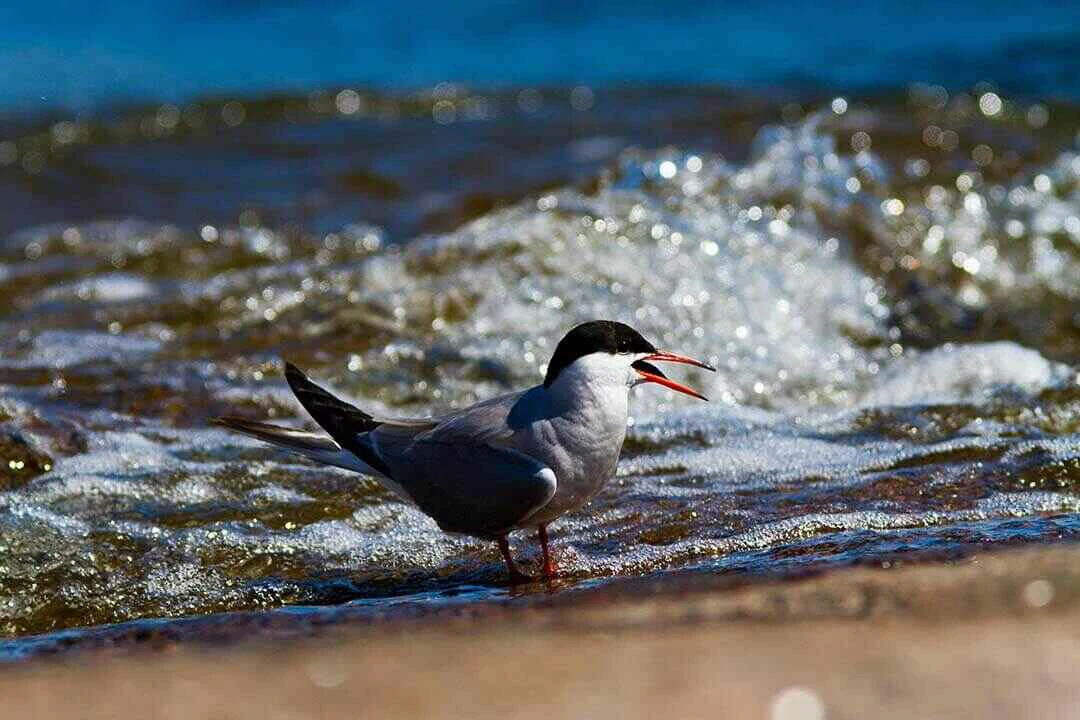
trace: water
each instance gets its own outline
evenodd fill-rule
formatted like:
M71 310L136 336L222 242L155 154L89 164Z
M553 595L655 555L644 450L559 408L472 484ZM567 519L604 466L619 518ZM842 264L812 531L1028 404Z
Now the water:
M1009 90L1044 98L1080 97L1079 8L1075 2L1015 3L1001 0L903 3L778 0L763 14L756 7L727 3L601 1L597 2L492 3L470 0L448 4L427 0L389 5L350 0L343 2L205 0L189 3L151 3L121 0L104 5L80 0L61 0L47 4L10 3L0 11L0 107L28 110L60 106L84 110L123 100L184 101L198 94L300 90L349 83L381 88L428 87L447 81L489 86L625 84L813 88L877 91L919 81L960 89L990 79Z
M366 478L312 464L206 425L221 413L305 423L280 376L284 356L373 410L407 414L460 405L538 380L561 333L578 320L603 316L629 322L662 345L711 360L720 372L684 376L714 400L707 407L646 387L634 391L632 425L616 479L587 509L556 524L555 535L570 594L616 577L672 573L794 574L813 568L965 554L989 546L1074 539L1080 529L1080 166L1075 105L1013 96L985 85L957 93L926 85L875 96L698 90L514 89L486 92L443 86L415 93L335 90L142 106L89 119L22 122L0 147L3 239L0 248L0 408L0 651L9 659L93 635L77 628L153 618L152 629L183 616L292 607L292 618L344 607L358 614L468 602L513 602L491 543L449 536ZM526 563L539 560L532 537L513 541Z

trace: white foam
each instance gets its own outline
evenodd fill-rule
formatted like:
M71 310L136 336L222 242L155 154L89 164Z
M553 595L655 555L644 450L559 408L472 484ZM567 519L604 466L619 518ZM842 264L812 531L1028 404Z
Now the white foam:
M93 301L101 303L122 303L155 297L156 286L140 276L126 273L109 273L69 283L63 283L50 288L42 294L42 299L52 301L66 299L74 301Z
M804 166L803 159L833 152L827 135L806 143L804 133L797 138L778 137L784 152L768 153L745 170L716 163L693 179L713 190L708 196L682 192L676 175L659 194L644 194L624 178L649 176L656 161L649 156L626 155L620 169L621 183L601 188L595 196L560 191L539 211L533 201L479 219L453 233L412 243L400 253L367 260L353 285L365 301L400 308L417 323L439 321L439 306L468 306L465 321L445 323L436 335L466 357L496 358L519 377L536 379L560 335L574 322L595 317L622 318L665 346L717 360L721 371L715 376L694 376L715 399L729 402L788 403L796 399L843 399L855 387L875 357L851 340L853 332L865 337L884 336L882 290L834 247L822 242L825 232L814 215L802 207L776 214L747 215L746 207L762 199L777 175ZM465 384L447 372L440 387L453 399L478 389L473 375ZM645 392L639 405L661 411L671 399ZM844 165L819 173L822 184L841 180L851 168ZM365 356L365 368L386 365L379 349Z
M39 333L34 337L28 350L22 354L14 353L0 360L0 366L31 368L43 368L64 369L95 361L107 361L117 364L127 364L157 352L163 344L157 339L125 334L121 335L82 331L47 330Z
M995 342L959 346L947 345L928 352L899 360L890 365L860 401L863 406L902 405L984 400L1003 389L1036 392L1068 377L1067 369L1049 362L1036 351L1027 349L1010 342Z
M1045 514L1080 511L1074 492L1003 491L987 478L1080 458L1077 436L1049 438L1007 413L954 430L905 434L912 404L987 402L1022 408L1035 393L1075 381L1076 372L1012 342L959 345L893 355L895 298L855 260L845 225L891 257L902 235L881 206L889 197L890 169L871 153L849 156L814 117L799 126L762 130L745 165L675 151L622 153L589 194L567 188L487 215L449 233L361 254L328 268L287 232L222 229L219 243L136 222L80 226L81 253L64 255L53 228L17 235L13 247L39 240L48 253L40 261L0 267L0 283L35 271L69 278L76 262L89 276L48 287L38 298L48 302L85 298L139 318L145 335L62 330L12 332L4 341L3 367L61 369L107 361L156 384L164 376L173 392L210 392L218 403L294 409L286 384L261 378L267 345L221 347L240 359L217 362L163 357L185 331L157 321L176 310L214 308L221 336L267 333L273 317L286 332L315 333L328 311L369 323L388 341L358 348L355 376L339 369L335 379L367 409L402 413L464 403L539 379L558 338L574 322L599 316L626 320L663 346L712 360L721 370L715 375L691 370L687 380L714 398L709 406L675 398L654 387L635 390L627 452L614 484L588 507L553 526L564 566L580 573L643 572L706 560L721 571L762 553L817 539L918 531L947 545L961 526L1024 517L1030 530ZM0 406L20 431L76 429L89 448L71 457L58 451L52 471L0 494L4 580L67 572L62 602L104 618L271 605L306 597L326 577L357 583L415 570L436 578L485 565L493 578L502 569L490 543L443 534L432 521L343 470L320 468L223 431L180 428L91 406L70 409L50 386L5 386ZM943 230L938 249L901 246L948 281L932 289L963 306L1010 301L1012 288L1076 298L1078 262L1054 243L1075 236L1077 159L1068 153L1047 169L1056 192L1033 192L1025 179L996 193L977 187L968 195L952 191L919 211ZM169 274L171 259L194 246L206 253L246 253L275 261L212 274ZM161 281L112 270L114 254L160 253ZM27 591L23 582L0 617L15 623L55 597ZM535 540L523 534L514 537L515 552L535 560ZM572 149L593 156L613 151L617 138ZM1027 228L1016 243L1001 240L1010 219ZM334 517L311 519L313 504L335 504ZM835 549L808 552L809 559L835 561ZM855 174L869 182L855 194L847 183ZM953 287L958 261L971 277ZM866 415L888 427L867 430Z

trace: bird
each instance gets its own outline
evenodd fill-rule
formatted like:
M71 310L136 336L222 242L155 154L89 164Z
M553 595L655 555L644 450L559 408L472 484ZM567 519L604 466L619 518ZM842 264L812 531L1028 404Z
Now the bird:
M377 417L331 394L290 363L285 363L285 377L296 398L324 432L312 432L235 417L215 418L215 424L320 462L373 476L393 493L435 520L441 530L496 542L513 584L537 579L522 571L511 555L507 535L513 531L536 528L543 555L542 576L550 581L559 573L550 548L548 525L558 518L583 506L614 476L628 426L630 389L646 382L706 401L706 396L665 376L653 362L680 363L716 372L701 360L658 349L634 328L613 320L594 320L574 326L557 344L540 385L494 397L439 416L419 418Z

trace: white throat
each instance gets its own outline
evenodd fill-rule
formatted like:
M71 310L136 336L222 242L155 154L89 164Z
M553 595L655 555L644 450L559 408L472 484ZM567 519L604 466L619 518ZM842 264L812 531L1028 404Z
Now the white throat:
M566 408L583 408L591 406L603 414L621 413L624 422L628 411L628 394L638 375L630 367L633 357L628 355L617 355L606 353L593 353L579 358L562 370L548 388L554 402Z

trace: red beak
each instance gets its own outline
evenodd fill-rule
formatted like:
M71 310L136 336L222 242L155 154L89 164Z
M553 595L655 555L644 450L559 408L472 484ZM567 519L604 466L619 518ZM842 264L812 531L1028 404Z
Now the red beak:
M699 360L669 352L661 351L643 358L647 360L670 362L690 365L715 372L715 368Z
M649 360L686 364L716 372L714 368L703 362L692 358L668 352L657 352L635 362L631 365L645 381L655 383L702 400L709 400L705 396L689 388L666 377L659 369L647 362Z

